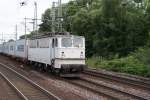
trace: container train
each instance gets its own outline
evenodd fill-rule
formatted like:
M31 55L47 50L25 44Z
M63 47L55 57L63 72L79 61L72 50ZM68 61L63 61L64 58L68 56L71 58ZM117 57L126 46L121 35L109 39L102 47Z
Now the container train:
M14 58L16 58L33 65L40 69L41 70L48 70L54 73L63 77L72 77L77 76L84 70L85 66L85 38L82 36L71 35L67 33L46 33L45 35L37 36L39 37L34 37L30 39L22 39L14 41L8 42L6 42L2 44L0 44L0 52L3 54L8 55Z

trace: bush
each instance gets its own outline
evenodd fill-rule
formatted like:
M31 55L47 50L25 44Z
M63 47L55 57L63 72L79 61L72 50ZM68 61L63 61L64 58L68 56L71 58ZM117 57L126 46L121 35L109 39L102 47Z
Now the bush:
M136 51L133 53L131 54L146 65L150 65L150 48L148 47L143 47L145 48L140 48Z
M111 60L107 60L98 58L92 58L87 60L87 64L91 67L91 66L95 68L99 68L108 70L118 72L128 73L131 74L138 75L146 77L150 77L150 67L147 65L146 65L138 59L136 57L132 56L127 56L129 57L120 58L116 58Z

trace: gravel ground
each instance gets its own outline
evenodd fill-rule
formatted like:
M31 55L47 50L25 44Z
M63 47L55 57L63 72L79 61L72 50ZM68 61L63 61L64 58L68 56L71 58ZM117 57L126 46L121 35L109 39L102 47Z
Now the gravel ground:
M21 96L20 98L19 95L18 96L17 92L15 92L15 91L6 81L5 79L4 81L4 77L3 79L1 75L0 77L0 100L22 100Z
M15 70L21 72L21 74L22 74L33 80L33 81L37 83L51 92L58 96L63 100L106 100L108 99L104 97L87 90L71 84L67 82L56 78L52 75L46 73L42 73L32 70L27 65L23 65L21 62L17 62L13 60L8 57L7 57L0 55L0 62L4 63L8 65L11 65L12 68L15 68ZM16 68L17 66L17 70Z
M105 73L116 76L121 76L122 77L131 79L136 80L148 82L150 83L150 78L145 78L145 77L133 75L125 73L122 73L109 71L102 69L92 69L93 71L102 72L100 73Z
M144 90L136 87L125 85L127 84L122 84L114 81L101 78L93 77L95 76L86 75L82 75L82 78L88 80L89 80L96 83L109 87L114 87L112 88L127 92L128 93L129 93L143 97L147 98L145 99L150 99L150 91Z

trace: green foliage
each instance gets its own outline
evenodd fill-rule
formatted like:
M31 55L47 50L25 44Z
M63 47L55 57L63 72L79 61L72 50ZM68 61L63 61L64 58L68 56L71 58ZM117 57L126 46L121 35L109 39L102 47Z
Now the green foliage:
M39 32L47 32L51 31L51 21L50 20L52 19L50 15L51 11L50 9L47 9L43 15L42 16L42 24L40 24Z
M150 67L150 56L149 58L150 52L150 48L148 47L143 47L145 48L140 48L135 52L131 54L139 60L139 61L144 62L142 63L148 66L149 65Z
M30 38L36 35L37 35L36 32L37 31L33 31L29 34L26 34L26 38ZM21 39L25 39L25 35L23 35L19 37Z
M93 68L93 67L95 68L99 68L108 70L118 72L127 73L137 75L146 77L150 77L150 66L146 65L141 61L135 57L133 56L130 56L122 58L118 58L111 60L104 60L96 58L93 58L89 59L86 61L88 65L89 66Z
M126 73L138 75L146 77L150 77L150 56L149 58L150 52L150 47L143 47L145 48L140 48L134 52L130 54L126 57L118 58L117 54L113 59L110 59L110 60L98 57L94 57L86 60L87 65L90 67L95 68L99 68L113 71L117 72L121 72Z

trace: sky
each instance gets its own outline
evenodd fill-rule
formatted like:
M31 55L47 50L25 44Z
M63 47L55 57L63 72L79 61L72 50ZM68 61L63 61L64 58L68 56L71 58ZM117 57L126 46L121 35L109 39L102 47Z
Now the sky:
M2 38L6 40L4 41L8 41L10 39L15 39L15 30L16 30L15 26L17 25L18 34L18 38L25 33L24 30L25 30L24 27L24 20L25 16L27 18L33 18L34 14L34 2L36 1L37 3L38 12L37 10L38 15L38 19L41 19L41 15L43 14L46 9L51 7L53 1L57 2L58 0L1 0L0 3L0 43ZM32 25L30 20L27 20L27 32L28 34L31 30L32 32ZM24 1L26 2L26 5L24 6L20 6L20 2L21 2ZM66 3L70 0L62 0L63 3ZM42 22L38 22L39 25Z

